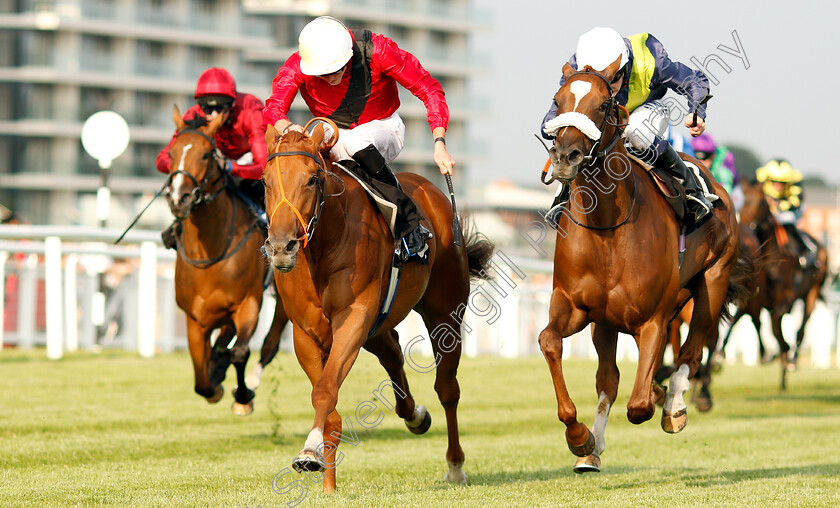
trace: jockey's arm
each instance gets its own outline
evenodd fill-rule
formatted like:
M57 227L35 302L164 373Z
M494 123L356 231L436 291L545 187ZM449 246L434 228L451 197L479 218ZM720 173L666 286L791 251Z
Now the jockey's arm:
M433 135L435 139L434 158L435 163L437 164L442 174L452 175L452 171L455 164L454 160L449 153L446 147L445 140L445 129L442 127L438 127L433 130Z

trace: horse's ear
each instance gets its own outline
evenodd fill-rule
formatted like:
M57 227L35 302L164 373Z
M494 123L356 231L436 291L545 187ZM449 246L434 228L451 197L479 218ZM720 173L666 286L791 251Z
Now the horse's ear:
M173 120L176 126L176 130L179 131L186 128L186 124L183 119L181 115L178 107L174 103L173 108Z
M226 111L221 114L217 115L217 117L211 121L208 125L206 133L208 136L213 137L224 122L228 119L229 115L229 111Z
M273 124L268 124L266 128L265 138L266 144L269 147L273 146L279 139L279 134Z
M563 72L564 80L567 81L569 80L570 76L576 72L574 68L567 62L563 67L562 72Z
M311 138L317 147L321 148L324 137L325 131L322 123L318 123L314 129L312 133Z
M612 82L612 81L619 69L621 64L621 56L620 56L601 73L608 81Z

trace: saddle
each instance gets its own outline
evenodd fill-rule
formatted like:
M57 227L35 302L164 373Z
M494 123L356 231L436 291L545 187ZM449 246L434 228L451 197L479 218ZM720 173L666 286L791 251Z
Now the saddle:
M661 194L674 211L678 219L686 228L686 234L689 234L702 224L695 223L691 214L687 214L688 208L686 191L683 185L663 169L657 168L628 152L628 156L632 158L644 168ZM688 169L694 173L708 199L713 203L720 197L712 193L713 186L708 176L689 160L683 160ZM711 214L705 216L710 218Z

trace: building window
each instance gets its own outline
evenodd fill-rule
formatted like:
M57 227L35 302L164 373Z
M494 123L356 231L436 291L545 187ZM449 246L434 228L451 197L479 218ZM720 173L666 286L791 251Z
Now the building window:
M50 140L42 138L21 138L23 157L23 166L20 172L35 173L46 173L51 171L50 150Z
M18 104L20 118L33 119L51 119L55 118L53 106L53 85L29 84L21 84L19 88L20 100Z
M189 48L188 61L189 70L188 75L197 79L202 72L211 67L214 67L216 63L216 52L213 48L193 46Z
M84 121L91 115L99 111L106 110L110 110L114 109L115 101L112 90L101 88L82 87L80 90L80 97L79 120Z
M137 70L139 74L146 75L153 75L157 76L166 75L167 68L164 58L164 44L159 42L151 41L145 41L141 40L137 42Z
M20 66L53 66L53 50L54 34L49 32L23 32L20 36Z
M113 44L112 38L107 37L83 34L81 42L82 52L83 58L80 59L81 68L85 70L94 71L111 71L113 63L111 48Z
M135 143L133 153L134 168L133 173L138 176L156 176L160 175L156 168L156 159L159 152L163 149L165 145L147 144L141 144Z
M163 127L172 125L171 116L172 109L171 106L167 108L163 102L163 95L158 93L142 92L137 92L135 96L135 110L134 119L137 124L147 126Z

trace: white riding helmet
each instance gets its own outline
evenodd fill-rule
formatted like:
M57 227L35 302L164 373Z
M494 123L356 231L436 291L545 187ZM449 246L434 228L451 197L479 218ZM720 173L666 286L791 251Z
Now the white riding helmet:
M339 70L349 61L353 54L353 40L347 28L337 19L327 16L321 16L308 23L302 30L299 37L299 53L301 58L300 67L302 72L307 75L316 76L330 74Z
M599 72L604 70L621 55L620 70L629 62L629 53L623 37L614 29L602 27L596 27L580 36L576 50L576 60L578 69L582 70L587 64Z

